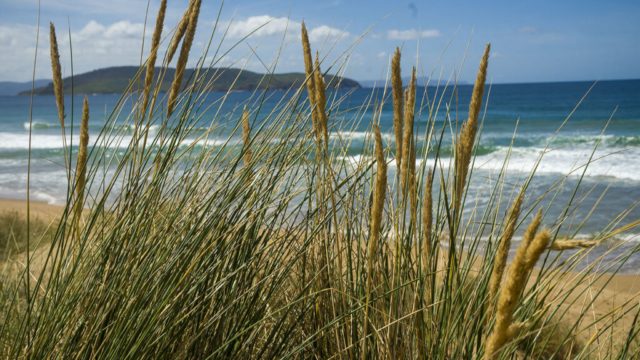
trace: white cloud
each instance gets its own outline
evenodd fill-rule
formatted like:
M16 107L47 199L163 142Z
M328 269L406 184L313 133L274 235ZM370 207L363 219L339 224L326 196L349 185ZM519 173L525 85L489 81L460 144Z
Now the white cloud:
M105 32L105 38L117 38L119 39L124 38L135 38L140 39L144 31L144 24L133 24L127 21L120 21L108 27Z
M0 26L0 47L8 47L17 46L23 44L29 43L31 39L35 39L36 32L36 28L32 26L19 25L15 26Z
M379 59L386 59L388 54L386 52L382 51L383 52L380 52L375 56Z
M144 25L141 23L131 23L128 21L120 21L108 26L100 24L93 20L92 20L79 31L72 34L72 41L77 42L92 41L98 39L102 41L107 40L113 40L134 39L137 41L141 41L144 30ZM146 30L151 31L151 28Z
M535 27L531 26L524 26L517 29L517 32L522 33L531 33L536 32L539 30Z
M153 30L148 27L145 34L143 23L132 23L128 21L120 21L106 26L91 19L80 31L72 31L71 38L74 51L74 69L85 71L102 67L139 64L143 34L149 39ZM59 33L59 44L62 49L68 48L69 38ZM145 52L148 48L148 42L145 42Z
M121 21L111 23L89 18L84 23L72 26L71 39L73 47L73 66L75 74L113 66L128 66L140 64L143 33L145 37L143 56L143 62L148 55L153 28L153 24L148 23L146 33L143 22ZM22 24L7 25L1 24L0 32L0 81L28 81L32 76L36 39L36 26ZM261 60L268 64L278 58L278 69L303 69L298 47L301 23L289 20L287 28L287 19L276 19L257 31L256 36L271 36L279 41L286 28L288 40L293 39L291 50L286 49L285 54L292 50L298 58L286 62L278 47L274 48L268 43L262 44L259 54ZM36 71L36 79L51 79L49 45L49 25L41 24ZM308 31L315 50L325 38L330 42L345 38L352 39L353 35L329 26L319 24ZM69 38L66 23L62 23L56 28L64 77L70 73ZM266 16L257 16L231 25L230 36L242 36L262 25L274 17ZM207 27L212 25L203 22L203 29L197 33L188 65L190 67L196 64L209 34ZM219 61L215 66L244 66L244 60L235 63L231 60L242 59L245 49L233 50L223 61ZM253 58L247 65L247 70L264 71L264 65ZM164 54L170 38L161 45L160 53ZM163 37L172 29L167 26ZM175 58L170 66L175 66Z
M227 35L231 38L242 38L250 34L250 37L255 37L282 36L286 32L288 37L299 36L301 29L301 23L285 18L277 18L267 15L251 16L245 20L231 22ZM350 38L351 34L345 31L325 25L322 25L308 30L309 38L310 42L320 42L326 39L331 40Z
M111 24L102 24L92 20L79 30L74 31L72 26L71 38L73 49L73 67L76 74L100 68L113 66L134 65L140 63L140 53L144 28L144 24L122 21ZM29 25L13 25L11 26L0 26L0 61L3 65L0 69L0 79L5 80L24 81L30 78L33 70L33 57L35 52L36 36L36 27ZM49 46L49 29L48 24L41 24L36 69L36 78L51 78ZM70 64L69 47L69 38L66 26L62 25L56 28L58 43L63 70L65 76L69 75ZM147 28L144 55L148 54L149 41L152 34L152 29Z
M241 38L251 34L252 37L259 37L277 35L281 35L285 33L286 30L289 34L299 33L301 28L301 24L286 18L275 18L268 15L251 16L243 21L235 21L230 24L227 36L234 38Z
M421 38L427 38L438 37L442 35L440 31L432 29L430 30L424 30L420 31L413 29L408 30L391 30L387 31L387 38L391 40L411 40Z
M0 79L10 81L25 81L31 78L33 67L33 61L35 53L36 35L36 26L18 24L10 26L0 26L0 65ZM49 57L48 44L43 47L43 42L48 40L48 33L42 33L48 29L40 28L40 42L38 52L38 66L48 61ZM36 78L51 78L51 69L47 74L37 71Z
M349 32L340 30L335 28L332 28L326 25L322 25L313 29L309 32L309 36L310 42L316 42L323 41L326 39L330 41L338 39L338 38L343 39L349 38L351 35Z

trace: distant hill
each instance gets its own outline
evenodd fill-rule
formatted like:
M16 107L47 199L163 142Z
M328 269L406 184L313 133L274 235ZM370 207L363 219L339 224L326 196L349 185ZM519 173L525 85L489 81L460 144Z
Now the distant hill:
M73 78L74 94L96 94L121 93L125 91L131 79L135 78L139 68L135 66L124 66L122 67L113 67L96 70L82 74L75 75ZM207 81L214 79L212 84L211 91L227 91L232 84L235 90L244 90L265 89L269 81L268 77L264 78L264 74L232 68L233 69L210 69ZM293 86L300 86L306 77L303 73L274 74L269 85L269 89L288 89ZM166 72L161 87L161 91L168 91L175 75L175 69L169 68ZM359 82L346 78L334 79L334 83L343 88L349 88L360 87ZM54 95L53 85L50 81L49 84L33 90L35 95ZM71 93L71 78L64 78L64 93ZM187 69L183 78L183 88L193 73L194 69ZM161 71L160 67L155 69L154 83L156 81ZM324 80L328 84L333 75L327 75ZM20 95L30 95L30 89L20 93ZM141 84L144 83L144 68L141 77ZM136 90L138 86L134 86L131 90Z
M32 81L24 82L18 82L0 81L0 96L14 96L26 91L30 92L32 85ZM46 86L51 80L42 79L38 80L35 80L34 84L35 88Z

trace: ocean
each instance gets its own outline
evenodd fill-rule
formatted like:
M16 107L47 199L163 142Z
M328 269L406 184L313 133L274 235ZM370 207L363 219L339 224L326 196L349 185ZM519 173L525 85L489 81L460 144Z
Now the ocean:
M617 220L616 216L625 211L627 215L618 222L618 227L640 218L640 210L635 208L640 195L640 80L549 83L513 84L496 84L487 89L488 105L482 109L483 124L468 200L469 208L486 203L487 185L494 181L512 144L506 182L521 185L541 154L545 152L527 193L525 210L541 198L540 204L548 208L544 223L549 226L562 215L567 203L573 201L570 213L572 227L565 226L562 231L577 237L592 237ZM31 200L63 205L67 189L60 124L54 96L34 96L31 147ZM0 96L0 198L26 199L27 170L29 139L30 97ZM430 112L425 101L440 103L434 128L445 131L441 156L447 159L450 154L450 137L466 117L472 86L463 84L455 93L434 87L418 88L415 131L422 145ZM358 160L373 111L370 105L363 114L362 106L382 97L383 89L340 90L344 98L335 121L347 122L340 135L352 138L346 161ZM106 118L119 100L120 95L90 95L90 145L101 130ZM216 105L202 115L201 126L206 127L217 114L227 114L251 96L252 92L234 92L229 95L220 110ZM67 109L67 141L77 145L83 96L73 97L74 128L70 127L72 98L67 95L65 102ZM393 109L389 98L382 109L380 125L387 139L392 139ZM270 92L261 109L261 114L268 114L282 99L282 92ZM640 262L640 255L634 255L621 272L635 272ZM224 93L209 93L202 108L218 102ZM112 145L114 157L127 146L126 136L121 145ZM122 109L122 119L132 110L131 100ZM564 185L559 191L543 196L560 182ZM445 122L446 104L450 102L450 122ZM584 169L597 143L597 148L591 163ZM433 167L433 158L429 155L426 166ZM625 246L615 250L614 256L624 252ZM353 117L361 118L360 123L349 121ZM392 162L389 176L395 176ZM581 185L574 194L578 181Z

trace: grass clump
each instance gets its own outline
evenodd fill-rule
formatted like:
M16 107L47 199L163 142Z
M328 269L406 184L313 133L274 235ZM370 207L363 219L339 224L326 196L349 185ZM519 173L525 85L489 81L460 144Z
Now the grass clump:
M26 218L23 213L16 211L4 211L0 213L0 261L5 261L13 255L20 254L27 250L27 236L28 230ZM41 238L43 245L50 241L54 234L54 229L46 222L38 218L32 218L29 229L30 237L37 241Z
M391 90L352 112L344 111L349 95L332 86L327 89L321 68L346 71L337 63L323 65L317 52L315 62L304 24L301 33L306 81L288 90L274 109L266 113L261 106L270 93L258 92L226 114L221 110L227 96L211 105L216 115L202 127L207 96L215 81L217 54L208 67L208 43L185 89L179 76L165 100L151 82L144 85L146 95L126 118L119 110L129 94L125 94L91 147L78 160L78 176L68 178L77 195L68 201L58 223L83 225L57 227L44 251L46 264L34 273L33 295L22 301L23 284L4 275L3 306L0 333L3 355L8 358L327 359L511 359L517 353L525 358L557 358L569 343L573 359L608 358L638 354L636 319L622 326L635 307L631 300L588 324L564 311L584 295L590 281L609 278L628 257L607 264L610 274L590 267L573 282L565 281L594 244L574 243L557 235L569 217L545 221L542 198L531 198L529 190L535 170L512 183L506 164L487 180L486 206L468 209L469 184L478 180L473 165L481 118L490 46L482 56L468 115L460 132L451 132L455 153L443 156L444 136L458 119L449 113L454 98L446 104L446 123L435 122L441 102L420 95L415 68L407 90L401 86L399 48L392 61ZM157 76L162 77L182 38L177 74L185 68L198 21L200 1L193 0L185 12ZM354 162L346 161L349 128L364 123L367 129L362 158ZM137 124L129 146L114 161L107 144L122 142L126 134L113 129L121 124ZM506 257L523 222L532 212L537 214L525 232L511 266ZM381 134L380 121L384 105L393 106L394 134ZM582 344L575 337L604 322L612 332L598 331ZM594 240L601 240L638 227L605 228ZM561 263L557 250L581 246L582 250ZM551 320L567 325L568 331L548 330ZM543 340L560 333L565 337L554 342ZM585 309L599 297L590 292ZM593 348L606 343L610 350L595 352ZM129 88L146 72L143 66ZM153 125L160 127L153 137L148 134ZM268 84L273 78L271 72L261 80ZM87 211L77 211L77 198ZM503 194L516 194L510 202ZM110 169L108 177L100 169Z

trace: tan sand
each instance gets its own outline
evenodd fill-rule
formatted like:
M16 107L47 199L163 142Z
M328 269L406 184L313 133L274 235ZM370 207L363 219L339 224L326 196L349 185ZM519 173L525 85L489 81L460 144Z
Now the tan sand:
M44 221L52 221L60 215L64 209L62 206L52 205L42 202L30 201L30 216L36 218L42 219ZM27 210L27 202L24 200L0 199L0 212L9 211L11 212L16 211L20 213L26 214Z

